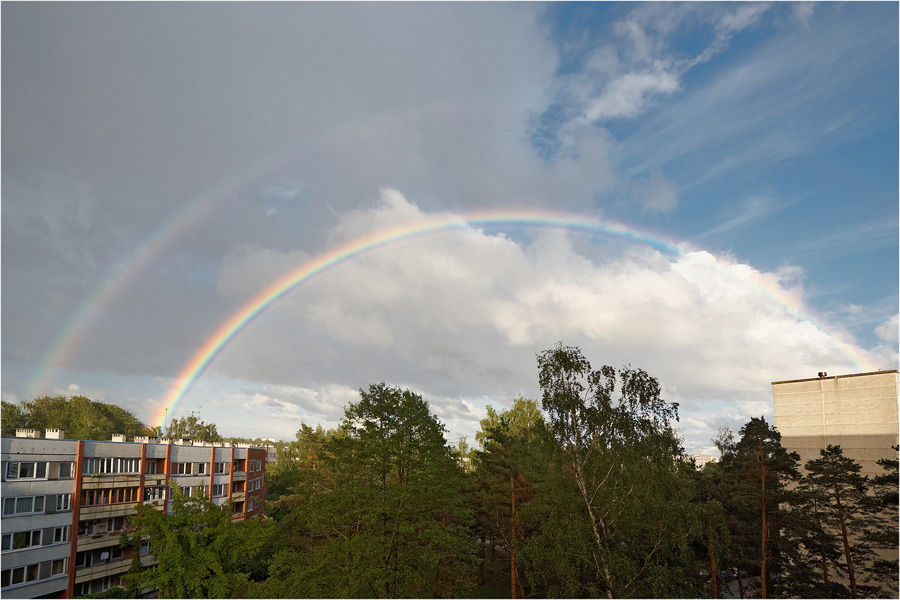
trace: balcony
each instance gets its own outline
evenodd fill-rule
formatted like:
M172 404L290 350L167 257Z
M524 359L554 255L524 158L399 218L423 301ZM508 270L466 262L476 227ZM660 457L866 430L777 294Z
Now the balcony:
M131 559L126 559L122 558L111 562L94 565L84 568L76 569L75 578L75 584L93 580L98 578L120 574L126 572L130 569L132 563Z
M246 498L246 492L242 491L234 491L231 496L231 502L243 502Z
M115 532L96 534L77 537L77 551L82 551L105 547L118 543L122 535L122 531L115 531Z
M141 478L141 474L95 474L82 476L82 489L88 490L93 489L105 489L123 487L135 487L140 486Z
M247 476L247 472L245 471L234 471L233 474L233 480L235 481L246 480Z
M145 486L156 486L165 485L165 481L166 475L162 473L155 474L149 474L145 475Z
M165 500L161 499L157 499L153 500L144 500L141 504L145 505L149 505L154 507L158 510L165 510L166 508L165 504Z
M79 516L80 520L109 518L129 515L134 513L139 503L135 502L130 503L110 504L85 506L81 506Z

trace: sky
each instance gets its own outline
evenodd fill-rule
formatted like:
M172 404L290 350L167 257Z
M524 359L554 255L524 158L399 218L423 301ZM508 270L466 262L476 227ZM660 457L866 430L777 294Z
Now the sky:
M81 395L122 406L152 425L194 413L228 435L292 440L301 423L335 427L360 389L381 381L420 392L447 429L448 441L474 437L488 405L502 411L518 396L540 399L535 355L559 343L580 347L594 367L631 365L659 378L665 399L679 403L679 434L690 453L710 453L718 427L738 429L753 416L773 417L771 382L898 368L898 13L897 3L424 3L6 3L2 9L2 398L13 403L45 394ZM281 295L264 295L285 280Z

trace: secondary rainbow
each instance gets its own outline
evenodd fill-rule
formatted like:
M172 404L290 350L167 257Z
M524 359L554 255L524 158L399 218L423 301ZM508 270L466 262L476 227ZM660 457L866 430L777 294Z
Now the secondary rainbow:
M477 227L493 226L515 228L563 229L652 247L668 254L679 254L684 250L679 245L655 235L640 232L617 223L533 209L525 210L518 209L513 211L486 211L472 212L462 215L444 214L394 225L346 242L286 273L256 295L219 327L195 353L179 374L152 422L164 426L166 411L173 416L177 406L196 380L236 334L268 307L297 286L342 263L372 251L394 244L442 232Z

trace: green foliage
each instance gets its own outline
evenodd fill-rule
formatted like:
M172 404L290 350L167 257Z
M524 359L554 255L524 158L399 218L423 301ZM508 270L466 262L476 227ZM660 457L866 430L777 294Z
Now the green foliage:
M815 496L822 515L823 527L841 548L840 559L831 561L835 569L849 580L850 598L870 597L878 592L877 582L879 578L874 570L876 557L872 544L873 536L878 534L886 524L879 502L874 502L869 493L869 478L861 474L862 467L855 461L845 456L840 446L829 445L820 452L820 458L808 461L805 466L807 472L804 478L806 486Z
M671 422L677 419L677 405L662 400L658 381L640 369L603 367L595 371L579 349L560 345L537 355L543 408L549 415L549 428L559 446L544 496L551 503L542 507L531 502L539 532L529 541L541 549L522 549L531 559L530 572L543 581L549 594L621 597L686 596L696 594L696 583L688 575L693 559L688 540L701 534L701 523L691 501L691 481L679 468L681 448Z
M291 512L282 518L283 547L270 566L270 580L254 592L271 597L448 597L461 595L471 588L476 559L471 533L472 513L465 505L465 476L445 443L443 426L430 413L427 404L419 395L381 383L360 391L361 400L348 406L340 430L318 446L318 435L301 436L319 479L311 486L309 476L300 476L298 490L308 501L295 503Z
M481 421L481 430L476 433L476 439L481 449L474 452L473 472L476 486L475 503L483 565L479 582L487 589L515 589L518 597L527 595L527 576L522 563L517 557L517 548L530 533L519 511L533 499L536 488L545 477L548 461L552 456L553 442L536 401L520 398L515 400L511 409L498 413L491 407L487 408L487 417Z
M173 506L171 514L167 514L149 505L140 505L132 522L135 532L125 542L137 545L141 539L150 541L150 552L157 560L156 568L136 571L126 577L132 586L147 585L158 588L161 596L173 598L226 598L245 591L252 579L265 577L269 554L272 529L269 523L256 521L232 522L228 513L228 506L220 507L204 498L186 497L176 483L172 489Z
M89 594L81 596L77 596L77 598L88 599L114 599L135 598L139 598L139 596L133 595L125 588L115 586L96 594Z
M17 405L2 401L2 435L13 436L17 428L28 428L42 431L48 428L56 428L63 429L66 437L70 439L109 440L113 433L123 433L129 436L148 435L151 430L128 411L115 405L97 402L83 396L74 395L68 398L61 396L43 396Z
M169 424L166 429L165 437L172 439L188 439L206 442L217 442L222 441L215 424L203 422L193 415L189 415L179 419L173 419Z

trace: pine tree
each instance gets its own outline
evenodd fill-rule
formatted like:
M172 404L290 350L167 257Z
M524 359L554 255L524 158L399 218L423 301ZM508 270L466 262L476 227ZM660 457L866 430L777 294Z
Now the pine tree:
M746 535L739 536L748 551L748 558L755 548L760 575L760 592L762 599L770 596L772 574L781 570L780 560L783 543L780 538L780 529L785 523L786 508L792 501L789 483L797 481L800 476L797 466L799 456L795 453L790 453L780 445L781 434L761 417L751 419L739 432L741 437L734 447L734 455L726 462L735 477L734 484L740 510L750 518L755 530L756 541Z
M875 591L874 587L865 583L875 581L871 566L876 557L868 533L882 524L869 495L869 478L861 474L862 467L855 461L845 456L840 446L829 445L820 452L820 458L808 461L805 466L807 472L804 478L806 486L816 494L822 510L824 528L838 538L841 548L842 560L836 562L837 570L849 580L850 597L855 598L866 597Z

